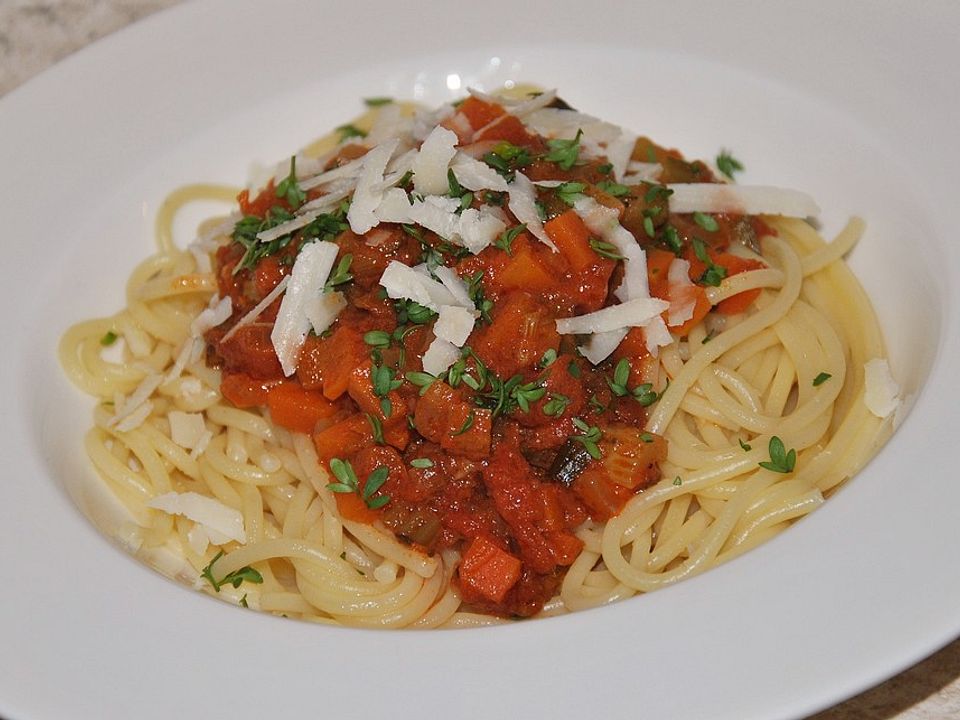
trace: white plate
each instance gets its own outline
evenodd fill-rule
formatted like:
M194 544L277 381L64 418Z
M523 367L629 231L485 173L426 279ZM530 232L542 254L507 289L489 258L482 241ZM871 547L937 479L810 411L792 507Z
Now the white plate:
M200 717L398 717L530 717L773 718L801 716L851 695L909 665L960 633L960 532L954 434L960 388L948 365L959 355L955 289L960 280L955 227L958 107L955 92L960 5L952 4L753 3L733 11L726 3L486 3L236 3L223 0L179 6L90 47L0 101L0 196L3 200L5 341L0 499L0 568L6 581L0 603L0 714L17 720ZM894 368L916 403L895 437L859 477L810 518L757 551L676 587L600 610L481 631L384 633L311 626L239 610L182 588L138 564L98 533L76 505L93 512L85 484L92 476L80 446L91 404L62 378L55 357L56 340L70 322L119 308L126 274L151 248L152 214L167 191L193 180L242 181L252 160L274 161L358 111L362 96L394 95L434 102L460 94L468 83L489 89L510 78L557 86L574 105L706 158L729 147L749 166L744 180L806 189L820 199L828 232L853 212L868 218L869 233L852 258L887 327Z

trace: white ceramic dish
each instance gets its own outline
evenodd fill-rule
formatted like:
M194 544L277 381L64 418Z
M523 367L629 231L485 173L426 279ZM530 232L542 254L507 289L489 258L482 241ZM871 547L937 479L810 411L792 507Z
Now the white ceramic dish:
M0 492L0 563L8 584L0 599L0 715L16 720L318 715L329 717L522 717L787 718L814 712L894 673L960 634L960 574L953 572L960 536L954 517L960 491L952 472L952 425L960 390L948 364L960 353L955 289L960 279L952 216L959 107L954 90L960 6L802 3L741 6L647 3L518 7L504 0L469 7L437 2L385 6L213 1L165 12L87 49L0 101L0 194L4 205L3 294L8 317L0 415L4 469ZM894 370L915 402L903 425L881 454L825 507L774 541L723 567L665 591L595 611L481 631L384 633L311 626L238 610L178 586L132 560L103 537L78 510L99 515L81 442L91 405L62 378L55 357L56 340L69 322L119 308L126 274L151 249L153 212L168 190L197 179L241 183L252 160L274 161L358 111L362 96L392 95L436 102L460 94L468 84L490 89L510 79L556 86L575 105L704 158L731 147L749 168L744 180L805 189L820 199L828 232L853 212L868 218L869 233L850 261L873 297L888 334Z

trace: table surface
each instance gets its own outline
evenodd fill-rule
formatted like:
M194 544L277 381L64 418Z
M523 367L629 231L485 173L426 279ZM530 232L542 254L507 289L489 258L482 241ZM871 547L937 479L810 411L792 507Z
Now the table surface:
M51 65L91 42L145 16L176 4L182 0L5 0L0 6L0 97ZM881 684L845 702L812 716L806 720L940 720L946 718L960 718L960 639L934 655Z

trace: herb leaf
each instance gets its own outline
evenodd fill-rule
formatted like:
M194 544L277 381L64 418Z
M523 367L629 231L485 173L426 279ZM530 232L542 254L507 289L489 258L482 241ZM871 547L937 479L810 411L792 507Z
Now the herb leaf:
M732 155L728 150L722 149L716 158L716 165L719 171L729 179L734 179L734 174L744 170L744 166L736 159Z
M221 587L228 584L237 589L243 581L247 581L252 583L259 584L263 582L262 575L256 570L249 566L245 566L228 574L218 582L214 577L212 567L225 553L221 550L201 572L201 576L209 582L216 592L219 592Z
M781 439L777 436L773 436L770 440L768 446L768 450L770 454L770 461L758 463L760 467L779 473L788 474L794 470L796 462L796 453L795 449L791 449L787 452Z
M603 456L598 444L602 437L602 431L596 426L590 426L580 418L574 418L573 423L584 434L571 436L571 439L580 442L591 456L595 459L599 460Z
M569 140L561 139L553 139L547 141L547 145L550 151L544 156L545 160L557 163L562 170L570 170L576 162L578 158L580 149L580 139L583 132L579 128L574 138Z
M813 386L816 387L822 384L831 378L832 376L831 374L824 372L820 372L812 381Z
M556 192L559 199L568 205L573 206L581 196L586 187L585 183L577 182L566 182L556 188Z

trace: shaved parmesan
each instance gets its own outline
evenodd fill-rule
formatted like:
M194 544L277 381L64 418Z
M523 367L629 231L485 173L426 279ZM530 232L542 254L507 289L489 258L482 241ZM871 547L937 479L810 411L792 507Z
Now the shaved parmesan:
M471 309L475 306L469 297L467 283L462 280L452 268L441 265L434 269L433 273L437 278L456 300L456 303L462 307Z
M800 191L766 186L741 186L729 184L710 183L668 184L667 186L674 193L668 198L670 213L691 213L695 212L747 214L754 215L762 214L804 218L819 215L821 209L810 196Z
M629 332L629 328L620 328L614 330L592 334L584 345L578 346L580 353L590 361L593 365L597 365L613 353Z
M149 507L160 510L171 515L181 515L203 526L211 542L220 545L230 541L235 541L242 544L246 542L243 516L238 510L231 508L216 499L192 492L181 493L171 492L153 498L145 504Z
M642 327L648 324L651 320L669 307L669 303L655 298L637 298L623 303L579 316L557 319L556 324L557 332L561 334L585 334L603 332L630 327Z
M362 236L380 222L374 212L382 199L385 190L380 185L383 181L386 168L400 141L395 139L376 146L363 156L362 167L347 217L348 221L353 232Z
M443 284L398 261L391 261L381 276L380 283L386 290L389 297L393 299L404 299L411 300L438 312L442 305L457 305L457 299Z
M461 244L467 248L472 254L477 254L495 241L499 234L505 230L506 224L489 210L487 206L482 206L480 210L470 208L463 210L459 217L457 232Z
M460 199L430 195L421 201L417 200L412 203L410 211L411 220L431 230L447 240L454 241L458 236L460 216L456 212L460 207Z
M517 171L513 182L509 184L509 208L519 222L526 225L528 231L557 253L557 249L544 230L536 204L537 197L535 188L531 181L522 173Z
M172 410L168 415L168 419L170 426L171 440L179 446L189 450L194 448L200 441L206 432L206 428L202 413L189 413L176 410Z
M424 355L422 361L424 371L434 376L438 376L445 372L455 362L459 359L461 352L457 346L447 340L436 337L431 343Z
M693 317L696 301L696 286L689 280L689 272L690 264L686 259L674 258L669 266L668 273L669 296L671 300L668 314L667 323L671 328L681 325Z
M412 222L411 214L411 203L405 191L399 188L391 188L385 192L380 203L375 210L376 217L383 222L404 223L408 223Z
M134 428L125 425L121 426L121 422L135 413L144 405L149 405L148 399L163 382L163 376L152 372L144 378L130 396L125 399L121 396L114 400L116 413L107 423L108 427L115 426L120 430L127 431ZM140 411L137 416L142 415L141 419L133 427L140 424L146 416Z
M900 387L893 377L887 359L873 358L864 365L864 377L865 387L864 402L871 413L880 418L885 418L898 409L900 402Z
M413 161L412 166L414 186L417 192L427 195L442 195L448 191L449 185L447 174L450 162L454 156L456 146L459 141L457 134L441 126L436 126L424 141L417 156Z
M119 432L129 432L135 429L144 423L151 413L154 407L152 402L147 400L134 407L129 413L126 413L122 420L116 423L114 427Z
M271 339L285 376L292 375L296 368L297 358L311 326L306 310L321 295L340 248L332 242L320 241L307 244L301 248L294 265L271 335Z
M304 312L314 332L319 335L330 327L338 315L347 305L346 299L342 293L333 291L311 299L304 304Z
M448 305L444 305L439 308L439 314L433 330L437 337L447 341L458 347L462 347L473 330L475 319L475 313L463 307Z
M305 191L321 185L342 179L354 179L360 176L363 166L363 157L360 157L330 170L310 178L299 183L301 189Z
M631 156L637 140L637 136L629 131L624 130L613 140L607 143L605 150L605 154L609 163L611 164L613 176L618 182L622 182L626 175Z
M464 187L472 191L478 191L486 189L502 192L506 192L508 188L506 180L488 165L461 152L458 152L451 167L459 183Z
M651 355L656 356L660 347L668 346L673 342L672 337L662 317L658 316L651 319L650 323L644 327L644 334L647 348Z
M238 321L221 339L221 343L226 342L241 328L252 323L285 291L290 280L290 275L283 277L277 285L249 312Z
M588 196L583 196L575 202L574 209L591 231L599 235L603 240L612 244L625 259L623 280L614 293L622 301L650 297L645 250L640 247L631 233L620 225L617 211L601 205Z
M221 324L231 317L232 313L232 301L230 296L221 299L214 295L207 308L202 311L192 322L190 328L192 337L200 337L213 328Z
M393 138L400 138L405 139L410 137L413 123L412 118L404 117L401 104L392 103L381 107L373 124L365 139L368 144L379 144Z

